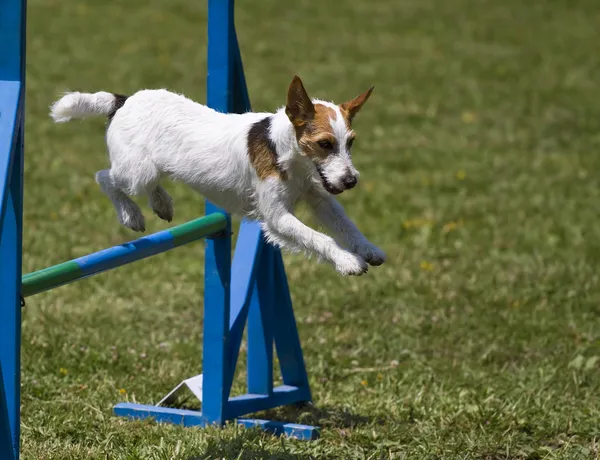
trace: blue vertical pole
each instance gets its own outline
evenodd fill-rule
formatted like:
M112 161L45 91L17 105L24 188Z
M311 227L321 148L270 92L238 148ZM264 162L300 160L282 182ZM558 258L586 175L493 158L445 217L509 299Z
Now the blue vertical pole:
M207 88L207 105L215 110L226 113L231 111L233 103L233 93L232 89L233 75L233 67L235 63L233 51L234 33L233 13L234 5L233 0L209 0L208 5L208 65Z
M231 358L227 350L230 307L231 246L230 223L225 234L212 237L206 239L205 262L205 292L204 315L203 360L203 396L202 413L208 423L222 424L227 420L226 405L229 395L226 383L228 379L227 375L231 367L228 363ZM218 208L207 202L207 212L219 212Z
M2 310L0 314L0 355L2 363L2 369L12 442L15 458L18 458L20 425L20 357L21 315L20 299L22 232L22 163L23 157L22 128L20 126L12 165L10 190L4 215L0 245L0 259L1 263L0 290L2 297Z
M215 277L215 265L226 265L222 251L230 251L230 240L216 239L207 241L204 340L203 417L210 423L221 423L238 413L232 408L228 414L228 400L246 316L248 317L248 393L273 397L273 347L275 341L280 359L285 384L298 387L295 400L310 401L310 394L283 263L279 250L266 244L258 222L244 220L241 225L232 270L233 275L231 298L223 289L224 273ZM234 23L234 0L208 0L208 84L207 105L218 111L242 113L251 110ZM206 212L225 212L207 201ZM265 403L261 398L256 407Z
M229 375L232 367L229 363L231 357L227 350L230 311L231 243L231 228L229 223L226 234L206 240L204 329L203 352L203 398L202 413L208 423L222 424L228 419L226 411L229 394L228 382L232 380ZM208 56L207 105L212 108L221 112L229 112L232 105L232 96L231 87L233 62L231 48L233 33L233 0L208 0ZM206 199L205 213L225 212Z
M1 5L0 18L0 41L2 48L0 55L0 399L0 459L19 459L20 410L20 349L21 321L20 294L22 235L22 195L24 106L25 24L26 0L4 0Z
M235 370L244 328L248 314L250 304L256 304L258 300L255 291L257 272L261 267L261 256L262 250L265 246L259 222L244 219L241 224L232 266L232 308L230 320L230 334L228 344L231 356L230 364L231 370L227 388L230 389ZM245 79L241 54L234 25L230 31L232 35L230 46L233 61L231 97L231 111L238 113L244 113L251 110L251 106Z
M14 200L11 192L7 201L4 215L0 245L0 258L1 262L0 283L1 302L0 319L0 360L1 364L5 399L4 404L5 408L0 415L0 431L10 433L10 444L0 446L0 458L18 458L19 440L20 376L20 309L18 292L20 281L20 230L18 214L18 200ZM1 438L6 438L5 433Z

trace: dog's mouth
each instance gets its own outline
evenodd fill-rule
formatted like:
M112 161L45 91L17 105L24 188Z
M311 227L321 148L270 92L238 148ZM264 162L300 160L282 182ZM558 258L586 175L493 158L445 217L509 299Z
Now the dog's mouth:
M337 195L343 192L343 190L336 187L331 184L324 174L322 170L319 166L320 165L315 165L323 186L327 192L333 195Z

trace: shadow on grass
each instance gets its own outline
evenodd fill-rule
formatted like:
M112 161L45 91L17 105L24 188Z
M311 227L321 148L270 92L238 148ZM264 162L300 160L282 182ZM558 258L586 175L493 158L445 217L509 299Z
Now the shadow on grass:
M257 413L255 418L316 426L323 428L351 428L361 425L375 424L380 425L385 423L385 418L381 416L374 416L357 414L353 413L346 409L330 406L325 406L319 407L309 403L304 404L287 406L263 412Z
M303 403L303 404L284 406L273 409L252 414L247 414L240 418L252 418L308 425L329 428L352 428L359 425L364 425L373 424L380 425L386 422L385 416L371 416L352 413L347 409L330 406L326 406L318 407L310 403ZM190 401L179 405L180 408L191 410L200 410L199 404L195 401L191 400Z
M209 444L202 455L189 458L188 460L206 460L216 458L227 458L248 460L255 459L307 460L315 458L311 455L291 453L286 451L285 444L264 443L265 438L274 436L257 428L240 430L233 438L226 439L218 436L210 440ZM379 425L386 422L385 418L380 416L369 416L352 413L346 409L330 406L318 407L311 404L301 404L282 407L253 414L244 415L244 418L253 418L317 426L322 429L347 430L362 425L375 424ZM265 448L255 447L265 445ZM325 458L321 454L318 458Z
M236 431L235 435L231 438L224 436L211 437L202 455L190 457L186 460L210 460L215 459L256 460L260 459L279 460L309 460L314 458L314 456L292 453L288 452L284 444L276 442L265 442L265 437L272 436L267 433L257 428Z

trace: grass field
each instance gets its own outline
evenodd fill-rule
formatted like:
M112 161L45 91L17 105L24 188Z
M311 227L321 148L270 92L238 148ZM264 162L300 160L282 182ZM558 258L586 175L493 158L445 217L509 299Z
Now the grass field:
M291 75L300 73L311 95L342 102L374 84L376 90L356 121L355 161L362 173L361 185L340 200L370 239L387 251L389 262L359 278L341 278L331 267L286 254L285 259L316 407L275 411L270 417L322 426L321 440L307 444L228 426L223 430L202 430L126 422L111 415L113 404L120 401L154 402L180 380L201 370L203 244L188 247L29 299L23 315L22 442L23 459L325 459L597 459L600 440L600 228L598 221L600 197L600 4L595 0L483 0L263 1L238 0L236 17L250 94L255 110L270 110L282 105ZM94 182L94 172L107 166L101 120L57 126L47 117L48 106L64 89L131 93L141 88L168 87L204 103L206 72L206 1L29 0L24 251L25 273L135 238L134 234L118 225L112 206ZM175 199L176 224L203 214L203 199L180 185L166 184ZM145 208L148 232L167 228ZM242 390L243 369L235 388Z

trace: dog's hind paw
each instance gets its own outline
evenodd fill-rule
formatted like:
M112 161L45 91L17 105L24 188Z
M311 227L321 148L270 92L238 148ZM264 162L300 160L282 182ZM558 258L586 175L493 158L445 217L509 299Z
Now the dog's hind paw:
M144 216L138 206L134 202L130 201L124 201L118 209L118 216L120 223L134 231L139 232L145 232L145 220Z
M138 217L131 219L126 219L122 224L134 231L139 232L145 232L145 220L142 214L141 219Z
M358 276L362 275L368 271L368 265L365 260L361 257L355 254L349 252L345 252L336 258L334 262L336 270L341 274L345 276L351 275Z
M168 222L172 222L174 215L174 211L172 199L168 193L161 186L157 186L149 195L149 203L155 214L160 218Z
M174 211L172 205L171 207L163 209L158 209L154 208L153 210L156 215L161 219L167 222L171 222L173 219L174 215Z

